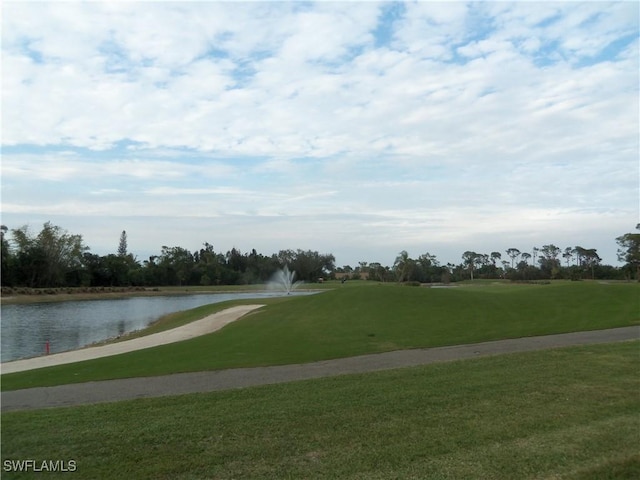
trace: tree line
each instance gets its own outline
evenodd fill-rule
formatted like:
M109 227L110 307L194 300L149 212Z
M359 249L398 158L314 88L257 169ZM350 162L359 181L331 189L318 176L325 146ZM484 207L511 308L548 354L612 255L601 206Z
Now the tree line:
M7 226L2 226L1 278L2 286L39 288L54 287L107 287L130 286L235 285L265 283L275 271L287 265L296 272L297 278L308 282L329 276L335 268L335 256L314 251L292 250L282 250L270 256L261 255L254 249L246 254L235 248L224 253L215 251L211 243L204 243L202 248L192 252L180 246L162 246L159 255L152 255L146 260L140 261L128 251L126 230L121 233L119 244L115 253L104 255L92 254L80 235L73 235L47 221L38 234L33 234L27 226L12 230L10 239Z
M404 250L399 253L392 266L384 266L379 263L360 262L356 267L347 266L337 269L337 275L352 278L366 278L370 280L425 283L459 281L480 279L508 279L516 281L527 281L561 279L569 279L573 280L590 279L640 280L640 233L627 233L616 238L618 246L618 260L625 264L621 267L604 265L595 248L587 248L580 246L561 248L551 244L535 247L529 252L512 247L503 252L493 251L488 254L465 250L461 257L462 261L458 264L449 263L441 264L434 254L426 253L414 259ZM635 228L640 231L640 223Z
M194 285L235 285L265 283L275 271L286 266L296 272L297 279L310 282L331 278L365 278L377 281L414 282L421 283L503 278L522 281L553 279L640 279L640 233L627 233L615 239L618 244L618 259L625 264L621 267L603 265L596 249L577 246L562 249L552 244L536 247L530 251L522 251L514 247L503 252L493 251L488 254L469 251L463 253L459 264L441 264L434 254L425 253L413 260L405 250L399 253L392 266L384 266L376 262L360 262L357 267L345 266L336 268L334 255L308 250L282 250L269 256L258 253L255 249L244 253L234 248L224 253L215 251L213 246L206 241L199 250L192 252L182 247L162 246L159 254L140 261L128 250L126 230L121 233L117 248L113 254L99 255L90 252L81 235L71 233L47 221L40 232L34 233L26 226L10 230L4 225L1 231L1 286L40 288L67 287L100 287Z

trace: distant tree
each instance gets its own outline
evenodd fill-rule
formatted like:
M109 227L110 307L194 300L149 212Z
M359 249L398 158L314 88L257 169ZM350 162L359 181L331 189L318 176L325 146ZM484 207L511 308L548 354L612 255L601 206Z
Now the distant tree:
M226 261L228 269L234 272L235 276L237 280L233 283L239 282L244 276L247 266L247 257L242 254L240 250L234 247L226 253Z
M78 272L83 269L83 253L89 249L84 244L81 235L73 235L59 227L46 222L37 237L32 235L27 226L12 230L13 238L16 245L16 268L19 273L18 283L31 287L58 287L73 283L69 279L78 277Z
M616 238L616 242L618 243L619 247L617 251L618 260L625 263L628 271L635 271L636 280L640 282L640 233L627 233ZM640 224L636 224L636 230L640 230Z
M496 251L490 253L490 257L493 264L494 265L496 265L496 262L500 260L501 260L501 253Z
M296 252L290 249L280 250L277 255L277 259L279 263L280 268L283 268L285 266L291 266L296 257Z
M474 278L474 267L478 253L471 251L465 251L462 255L463 263L464 267L468 270L470 275L470 279L473 280Z
M320 278L328 278L335 269L335 257L331 254L322 254L316 251L309 250L305 251L298 249L294 254L291 264L289 264L289 269L295 271L298 279L308 282L316 282Z
M154 286L166 284L166 280L164 277L164 273L163 269L159 266L157 262L158 256L154 255L151 255L148 260L143 261L142 273L143 283L146 285Z
M119 245L118 244L117 255L121 257L122 257L126 256L128 252L127 251L128 247L127 242L127 235L126 231L123 230L120 236Z
M414 263L414 274L412 279L421 282L429 282L440 281L444 272L435 255L433 255L427 252L419 256L418 258Z
M109 272L101 256L86 251L83 255L83 263L87 276L87 282L82 286L108 286L111 284L109 276Z
M252 249L250 253L246 257L246 267L243 281L248 284L259 283L263 283L269 280L278 267L276 262L272 256L268 257L258 253L255 249Z
M126 286L130 284L129 279L129 255L119 255L109 254L101 258L106 272L108 276L109 286Z
M441 276L440 281L448 285L451 281L453 272L454 272L455 266L453 263L448 262L446 265L441 268Z
M528 265L528 260L533 256L527 252L522 252L521 257L524 262Z
M543 245L543 246L540 250L543 256L548 259L553 260L557 260L559 255L561 251L560 248L552 244L548 244L550 245Z
M12 286L14 283L14 269L12 268L13 258L9 242L6 236L8 229L6 225L1 225L0 230L1 251L0 256L1 263L0 268L0 278L2 286Z
M540 267L550 278L556 278L560 270L560 262L557 257L560 255L561 249L553 244L548 245L543 245L540 250L541 258L539 259Z
M581 266L584 260L584 258L586 254L586 249L580 246L576 246L571 250L573 255L575 255L576 260L576 264L577 266Z
M385 282L392 279L389 278L391 274L390 273L389 267L383 266L378 262L371 262L368 267L368 279L375 281Z
M527 262L524 260L520 260L516 266L516 270L520 272L526 272L529 266Z
M601 263L601 259L597 253L597 249L584 249L583 256L583 261L582 263L584 267L589 269L591 274L591 279L595 279L595 267Z
M510 248L506 250L506 252L511 259L511 268L514 268L514 263L518 256L520 256L521 252L516 248Z
M393 267L393 270L396 276L396 279L399 283L409 279L410 276L414 267L415 263L409 256L407 251L403 249L398 255L395 260Z
M417 261L427 267L434 266L439 266L439 263L437 259L436 255L433 255L427 252L419 256Z
M489 259L489 255L485 254L477 254L474 259L474 262L476 267L476 271L480 274L485 278L491 273L486 271L490 263Z
M194 257L188 250L181 247L171 247L163 246L161 255L159 258L159 267L165 270L166 278L169 284L183 285L190 277L194 266Z
M525 280L523 281L534 280L539 278L540 270L528 264L523 255L518 263L514 269L508 268L506 273L506 277L512 280Z
M206 242L196 255L194 253L194 260L197 264L195 267L195 274L197 279L199 276L199 283L203 285L203 276L206 284L220 284L225 276L224 271L226 268L226 261L224 256L216 254L212 245Z

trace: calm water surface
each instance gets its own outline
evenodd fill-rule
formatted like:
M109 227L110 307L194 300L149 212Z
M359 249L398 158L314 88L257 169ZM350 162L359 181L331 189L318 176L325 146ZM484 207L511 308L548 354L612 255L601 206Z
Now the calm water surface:
M1 342L0 362L43 355L48 340L51 354L79 348L133 331L144 328L157 319L166 314L193 308L203 305L238 299L246 299L282 296L282 293L253 293L233 293L205 294L178 296L136 297L114 300L100 300L14 305L2 305L0 326Z

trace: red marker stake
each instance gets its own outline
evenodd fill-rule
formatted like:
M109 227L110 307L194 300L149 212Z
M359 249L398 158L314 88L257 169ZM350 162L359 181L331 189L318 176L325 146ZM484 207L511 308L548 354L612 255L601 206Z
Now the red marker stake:
M46 355L49 355L50 353L50 343L48 339L45 344Z

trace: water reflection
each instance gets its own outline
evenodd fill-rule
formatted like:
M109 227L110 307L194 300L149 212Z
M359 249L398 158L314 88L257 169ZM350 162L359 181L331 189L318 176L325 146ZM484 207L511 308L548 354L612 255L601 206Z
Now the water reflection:
M144 328L163 315L204 305L237 299L246 299L282 296L282 293L253 293L230 293L156 297L136 297L114 300L101 300L15 305L2 305L0 326L1 338L0 361L4 362L17 359L43 355L48 341L50 346L50 354L75 349L129 332Z

